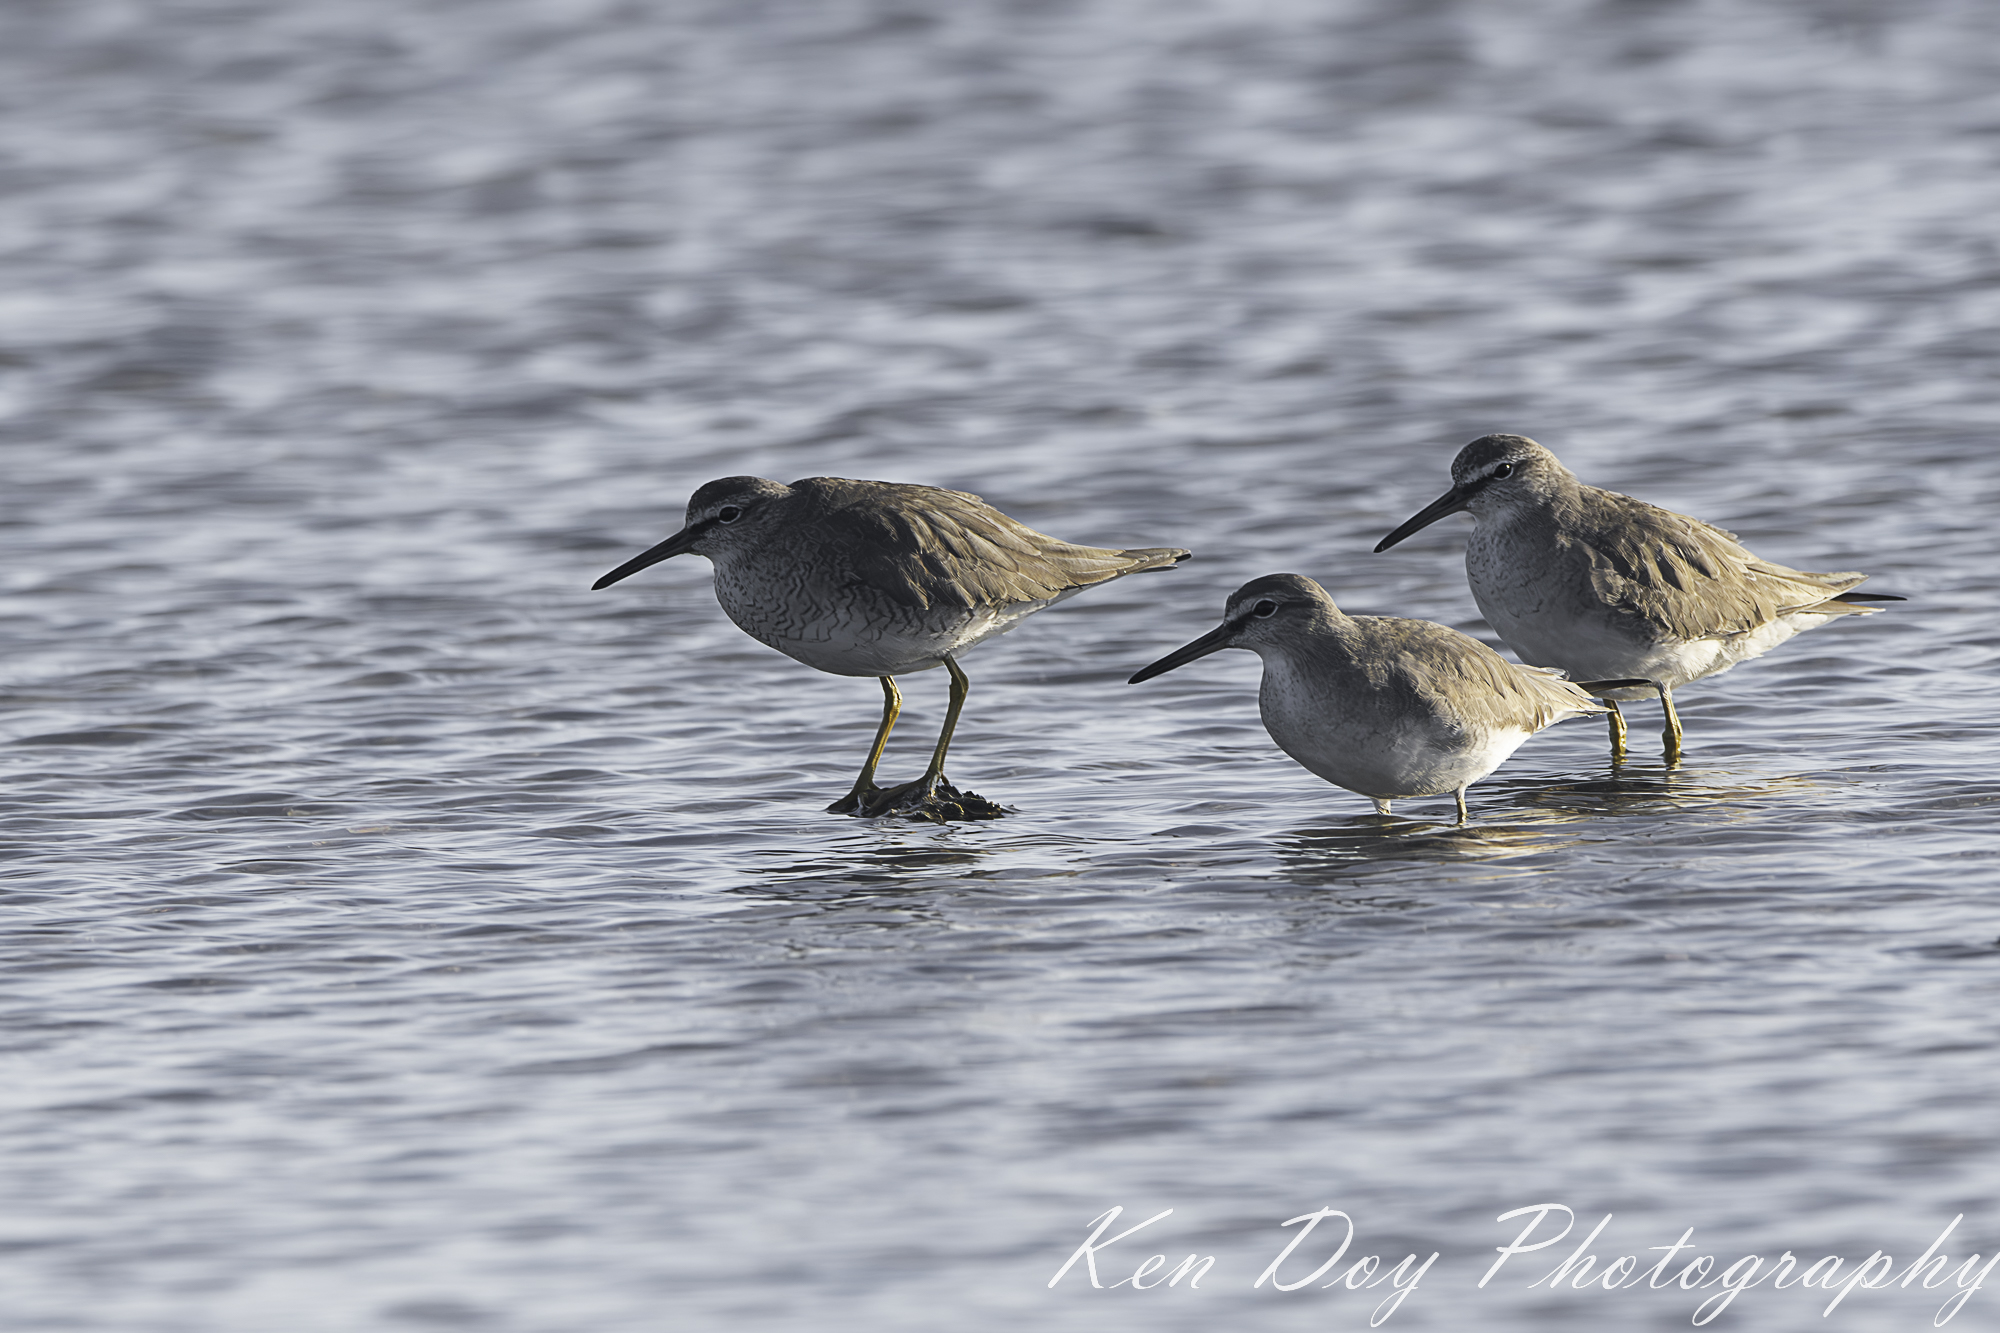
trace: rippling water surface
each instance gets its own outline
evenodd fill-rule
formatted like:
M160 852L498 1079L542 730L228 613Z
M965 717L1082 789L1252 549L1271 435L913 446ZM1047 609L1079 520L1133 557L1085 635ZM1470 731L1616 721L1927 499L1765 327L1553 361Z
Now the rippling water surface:
M1251 1287L1300 1213L1346 1209L1361 1253L1442 1255L1389 1328L1685 1328L1692 1292L1530 1290L1531 1258L1476 1286L1519 1205L1567 1202L1608 1259L1694 1235L1700 1253L1912 1258L1958 1213L1953 1262L2000 1247L1994 742L2000 18L1982 3L1402 3L443 0L22 2L0 14L0 635L1 1288L8 1328L104 1331L1364 1328L1380 1294ZM1660 766L1651 707L1634 705L1635 760L1614 773L1595 724L1544 734L1474 792L1472 828L1419 801L1388 822L1284 760L1256 721L1254 659L1228 653L1131 689L1126 674L1210 626L1238 582L1281 569L1315 575L1352 611L1428 616L1482 634L1459 564L1463 519L1374 557L1374 540L1441 491L1456 447L1491 429L1535 435L1587 479L1717 521L1784 563L1866 571L1909 603L1819 631L1682 696L1689 760ZM829 817L875 725L874 685L809 672L730 627L691 558L595 594L590 580L673 530L692 488L733 473L919 480L977 491L1030 525L1092 544L1192 546L1195 563L1083 595L978 650L953 777L1017 810L1003 822L943 827ZM1717 1327L1929 1328L1939 1293L1859 1290L1824 1321L1821 1296L1750 1290ZM1107 1208L1174 1215L1106 1255L1107 1283L1156 1251L1217 1257L1199 1289L1097 1290L1059 1264ZM913 678L888 772L914 774L943 707L940 672ZM1975 1293L1956 1327L1993 1328L2000 1289Z

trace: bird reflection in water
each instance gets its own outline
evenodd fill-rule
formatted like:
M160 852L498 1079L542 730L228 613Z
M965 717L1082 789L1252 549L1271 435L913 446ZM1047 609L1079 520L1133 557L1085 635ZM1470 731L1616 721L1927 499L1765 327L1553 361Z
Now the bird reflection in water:
M1619 764L1604 776L1558 782L1523 778L1494 784L1492 795L1513 807L1508 817L1465 825L1392 816L1366 815L1298 828L1280 836L1276 848L1290 872L1319 881L1335 876L1350 880L1360 868L1415 863L1450 864L1509 861L1559 851L1608 836L1607 821L1703 807L1725 822L1754 817L1759 802L1772 795L1814 789L1820 784L1801 776L1760 777L1717 768L1662 767L1645 771Z
M1557 827L1580 822L1580 817L1550 817L1542 811L1526 820L1505 823L1487 822L1466 825L1371 815L1295 829L1281 837L1276 848L1281 856L1352 869L1358 863L1381 862L1459 863L1513 858L1556 850L1575 840L1575 832Z
M1569 820L1639 815L1694 808L1713 808L1724 818L1748 817L1748 809L1738 816L1726 808L1735 805L1749 806L1769 796L1814 790L1821 784L1806 776L1766 776L1737 772L1718 767L1663 766L1658 768L1636 768L1628 764L1615 764L1605 776L1526 786L1505 795L1518 807Z

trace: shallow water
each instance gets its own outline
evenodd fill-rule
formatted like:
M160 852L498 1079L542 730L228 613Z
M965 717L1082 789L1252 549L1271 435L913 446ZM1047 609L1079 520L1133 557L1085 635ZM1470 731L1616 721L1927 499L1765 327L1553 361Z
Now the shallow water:
M2000 18L1980 4L665 3L547 0L152 5L66 0L0 14L0 454L6 462L0 609L1 1281L9 1328L83 1330L1187 1329L1364 1327L1383 1291L1252 1288L1297 1216L1332 1206L1358 1220L1355 1254L1441 1254L1388 1328L1683 1328L1704 1292L1530 1289L1568 1242L1477 1282L1524 1204L1568 1203L1606 1261L1695 1233L1693 1253L1912 1258L1958 1213L1952 1263L2000 1248L1993 658ZM1535 738L1473 794L1473 827L1447 828L1450 800L1405 804L1393 823L1285 761L1257 724L1252 657L1226 653L1130 689L1130 671L1211 627L1232 587L1276 569L1318 576L1350 611L1428 616L1478 633L1453 519L1378 557L1372 543L1441 490L1455 448L1489 429L1534 434L1588 480L1712 519L1787 564L1867 571L1910 603L1818 631L1681 696L1690 757L1667 772L1637 704L1634 761L1612 772L1596 724ZM593 578L675 528L688 491L731 473L872 476L957 486L1073 541L1194 547L1195 563L1079 596L976 652L953 778L1016 809L1005 821L943 828L825 816L867 747L879 695L769 653L725 622L693 558L592 594ZM1948 1291L1858 1290L1824 1320L1825 1292L1749 1290L1715 1327L1927 1328ZM1096 1291L1061 1262L1110 1207L1167 1218L1104 1256L1107 1284L1156 1251L1217 1257L1202 1285ZM887 773L914 773L943 707L940 672L912 678ZM2000 1290L1983 1290L1955 1327L1992 1327Z

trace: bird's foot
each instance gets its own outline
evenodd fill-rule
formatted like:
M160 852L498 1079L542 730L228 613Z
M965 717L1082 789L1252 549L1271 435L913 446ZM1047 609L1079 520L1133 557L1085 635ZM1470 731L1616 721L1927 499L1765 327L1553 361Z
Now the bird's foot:
M862 814L866 803L882 791L871 782L865 785L858 785L843 797L826 807L827 813L846 814Z
M941 824L954 820L984 820L1002 818L1005 812L1000 806L976 794L959 790L940 774L886 789L877 789L867 794L851 812L869 818L894 816L922 819Z

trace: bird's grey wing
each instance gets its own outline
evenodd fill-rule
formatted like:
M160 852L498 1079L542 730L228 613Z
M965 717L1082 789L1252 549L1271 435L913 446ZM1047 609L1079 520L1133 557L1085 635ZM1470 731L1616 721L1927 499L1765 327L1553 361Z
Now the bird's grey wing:
M1725 638L1747 633L1788 613L1818 606L1868 577L1854 572L1819 573L1795 570L1756 557L1736 540L1735 535L1702 521L1611 492L1586 487L1586 504L1570 527L1572 539L1587 549L1592 587L1598 597L1654 642Z
M1566 716L1581 712L1603 712L1604 708L1571 683L1540 669L1517 666L1471 637L1434 622L1382 617L1359 618L1388 640L1372 651L1376 661L1392 662L1402 684L1437 712L1456 717L1461 726L1491 729L1516 728L1537 731Z
M859 514L866 534L856 549L855 576L904 604L923 608L947 606L988 609L1052 602L1071 592L1139 570L1169 566L1189 553L1172 547L1125 551L1076 545L1045 536L1011 519L976 496L940 488L897 485L899 503L844 511L842 517Z

